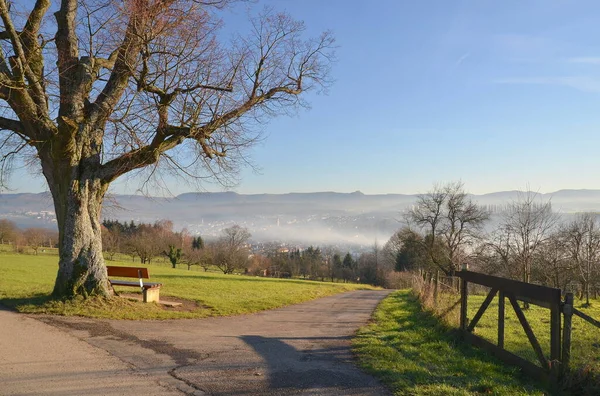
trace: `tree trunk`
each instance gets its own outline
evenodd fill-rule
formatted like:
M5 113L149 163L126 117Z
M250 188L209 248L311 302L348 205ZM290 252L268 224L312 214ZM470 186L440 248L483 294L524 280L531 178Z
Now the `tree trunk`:
M585 285L585 290L586 306L588 306L590 305L589 296L589 286L590 282L586 280Z
M53 198L56 213L59 232L59 266L53 294L58 297L71 297L77 295L89 296L94 295L111 296L105 264L103 257L100 216L103 198L108 185L96 179L81 177L82 172L71 167L59 166L53 160L55 167L43 167Z
M439 270L436 270L434 284L434 290L433 295L434 299L434 303L437 303L438 299L438 295L439 279Z

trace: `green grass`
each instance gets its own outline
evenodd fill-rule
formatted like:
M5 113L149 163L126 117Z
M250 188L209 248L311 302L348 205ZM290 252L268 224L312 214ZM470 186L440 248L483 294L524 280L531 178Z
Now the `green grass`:
M483 394L506 395L541 395L545 392L537 385L520 376L517 369L506 366L479 349L458 341L453 333L429 312L423 311L417 299L408 291L398 291L383 300L373 315L373 322L360 330L353 342L353 348L359 359L359 363L363 369L378 377L397 395L474 395Z
M573 316L572 329L571 367L590 366L600 370L600 329L588 323L579 317ZM519 321L508 299L505 303L505 349L539 365L539 362ZM550 310L530 304L530 308L523 311L546 356L550 356ZM496 296L476 326L474 333L494 343L497 339L498 300ZM596 300L592 301L590 307L583 307L582 302L575 300L575 308L595 318L600 319L600 301ZM473 318L486 296L481 295L471 295L468 299L468 317Z
M191 309L183 310L165 308L157 304L146 304L125 299L113 299L109 301L101 298L78 299L65 301L51 301L49 297L55 280L57 269L57 257L10 254L0 254L0 303L22 312L35 313L44 313L106 318L145 319L192 318L241 314L276 308L346 291L372 288L365 285L347 284L294 280L285 280L213 273L170 268L166 266L148 265L151 281L162 283L161 300L168 300L170 296L191 301ZM137 263L110 261L109 265L141 266ZM131 293L137 289L125 287L116 290Z

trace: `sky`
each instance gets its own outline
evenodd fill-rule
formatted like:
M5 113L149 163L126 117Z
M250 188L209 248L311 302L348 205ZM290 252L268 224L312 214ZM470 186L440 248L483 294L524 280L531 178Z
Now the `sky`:
M328 191L347 192L360 191L367 194L426 192L435 183L462 179L468 191L475 194L529 188L543 193L564 189L600 189L600 5L597 1L527 0L477 0L433 1L379 0L375 2L348 0L260 0L254 3L238 5L224 15L226 25L240 23L247 7L258 10L268 4L305 22L308 35L317 36L322 30L331 30L336 38L338 60L331 71L335 81L327 94L308 93L307 99L312 107L293 116L278 117L265 126L266 139L248 153L260 170L243 169L240 184L233 190L239 193L275 193ZM30 170L20 170L13 175L11 186L14 192L35 192L47 189L42 178L31 176ZM118 193L135 193L137 182L116 183L112 191ZM169 189L175 195L190 189L170 182ZM223 191L220 186L204 185L207 191Z

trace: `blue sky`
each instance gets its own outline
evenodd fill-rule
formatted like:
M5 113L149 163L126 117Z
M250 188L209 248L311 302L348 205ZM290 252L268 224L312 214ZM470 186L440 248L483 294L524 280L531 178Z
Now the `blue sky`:
M382 0L376 2L340 0L274 0L256 2L250 6L259 9L267 3L304 21L313 36L328 28L334 32L339 47L333 75L336 81L327 95L310 94L311 110L301 110L296 116L276 118L266 128L267 139L251 151L251 157L262 170L259 174L245 169L236 191L242 193L273 193L323 191L378 193L414 193L427 191L433 183L461 179L472 193L531 188L544 193L566 188L600 189L600 3L591 1L530 0L526 1L459 0L455 1L416 1ZM45 189L43 180L17 173L11 182L16 191L37 191ZM135 183L116 185L115 192L135 192ZM228 13L234 22L243 16L245 4ZM171 191L176 194L189 188L170 185ZM219 191L220 187L207 185L208 191Z

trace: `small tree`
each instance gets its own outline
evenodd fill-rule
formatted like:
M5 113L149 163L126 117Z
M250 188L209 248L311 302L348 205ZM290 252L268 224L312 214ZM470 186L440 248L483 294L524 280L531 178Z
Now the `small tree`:
M147 224L139 224L137 227L135 232L127 239L127 245L132 255L135 257L135 255L139 256L140 260L142 264L149 264L153 258L163 253L166 247L163 239L159 236L157 228Z
M44 243L48 241L48 230L41 228L28 228L23 232L23 236L27 245L33 250L35 255L37 255L39 250L43 245Z
M182 250L181 248L177 248L173 245L169 245L169 251L164 251L164 253L169 259L172 265L172 268L176 269L176 266L179 262L182 257Z
M343 269L342 272L342 276L345 283L349 280L356 280L356 263L354 259L352 257L348 251L344 257L342 265Z
M117 227L113 227L112 229L108 229L103 224L102 237L102 243L104 251L108 257L109 260L113 260L116 253L121 250L121 230Z
M5 219L0 219L0 244L7 243L11 241L14 243L19 231L15 223L9 220Z
M249 251L246 245L251 235L248 229L235 225L223 230L221 238L213 245L213 264L225 274L231 273L238 269L244 268L248 261Z
M429 253L421 235L407 227L405 227L398 231L397 233L401 246L397 252L395 263L395 270L398 271L423 270L430 267Z
M330 273L329 274L331 278L331 282L334 282L334 277L339 277L343 278L343 263L341 257L339 253L335 253L333 256L330 269Z
M192 239L192 248L196 250L199 250L204 249L204 242L201 236L198 236Z

